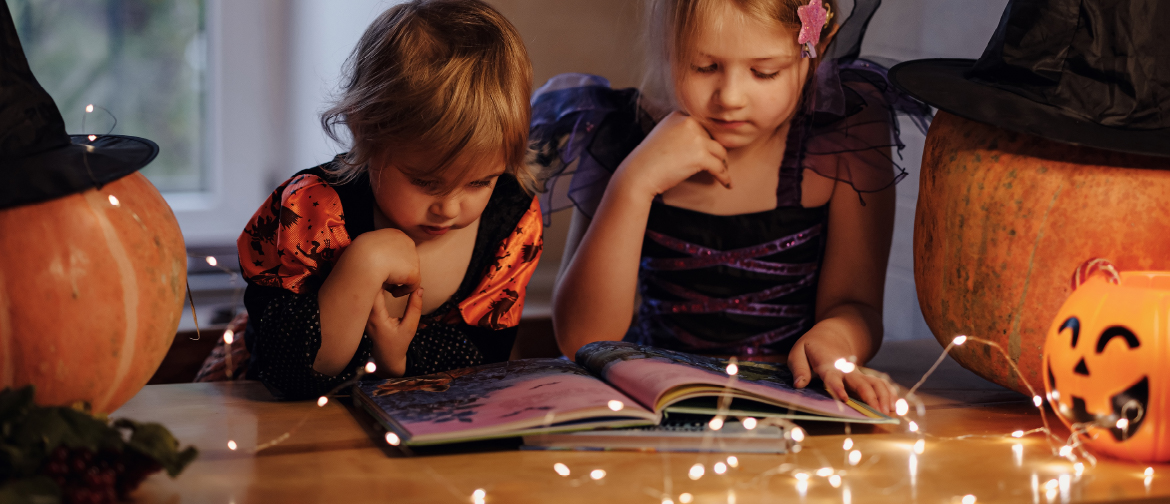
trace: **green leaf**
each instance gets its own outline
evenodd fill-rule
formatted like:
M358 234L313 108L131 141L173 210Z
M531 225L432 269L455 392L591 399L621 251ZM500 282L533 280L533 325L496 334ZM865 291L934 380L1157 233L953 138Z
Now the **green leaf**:
M195 447L190 446L180 451L180 444L166 428L160 424L154 423L141 423L126 419L119 419L114 422L114 427L132 430L127 447L138 451L158 461L172 478L177 476L189 463L195 459L198 453Z
M61 502L61 491L54 481L46 476L36 476L29 478L14 480L0 485L0 504L57 504Z

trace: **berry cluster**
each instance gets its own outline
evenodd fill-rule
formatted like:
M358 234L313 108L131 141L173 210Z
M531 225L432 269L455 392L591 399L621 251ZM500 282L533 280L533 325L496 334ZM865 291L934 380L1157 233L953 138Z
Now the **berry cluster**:
M55 448L46 459L39 472L52 478L62 490L63 504L112 504L125 499L149 475L161 470L162 466L156 461L133 450L104 450L96 454L88 448L69 448L62 445Z

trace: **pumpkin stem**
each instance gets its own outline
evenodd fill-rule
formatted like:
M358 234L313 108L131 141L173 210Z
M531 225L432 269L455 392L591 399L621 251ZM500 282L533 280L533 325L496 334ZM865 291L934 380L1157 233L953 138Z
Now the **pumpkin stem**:
M1074 291L1081 285L1095 274L1101 273L1109 275L1108 280L1114 284L1120 284L1120 277L1115 265L1106 259L1102 258L1092 258L1077 267L1072 276L1071 283L1071 287Z

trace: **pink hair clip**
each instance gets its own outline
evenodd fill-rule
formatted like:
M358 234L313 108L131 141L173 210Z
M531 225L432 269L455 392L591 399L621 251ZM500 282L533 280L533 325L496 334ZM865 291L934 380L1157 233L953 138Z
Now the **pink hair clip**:
M821 32L830 15L827 9L818 2L821 0L810 0L809 5L797 7L797 13L801 21L801 27L798 38L798 43L802 45L801 58L817 58L816 47L820 40Z

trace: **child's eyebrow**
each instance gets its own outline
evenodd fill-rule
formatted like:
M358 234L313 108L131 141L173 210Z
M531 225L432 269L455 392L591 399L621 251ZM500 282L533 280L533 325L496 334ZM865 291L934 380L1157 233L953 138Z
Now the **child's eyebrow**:
M784 61L796 59L794 55L784 54L746 58L730 58L708 54L699 51L698 56L711 59L742 59L755 62L766 61L771 61L775 60L780 61Z

